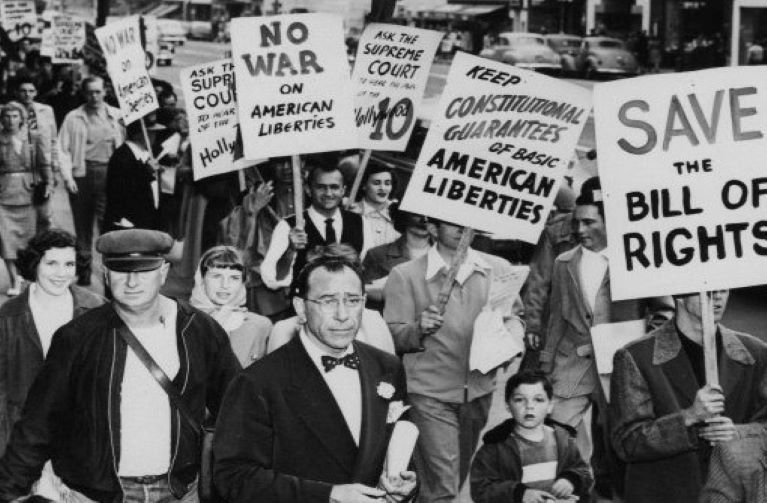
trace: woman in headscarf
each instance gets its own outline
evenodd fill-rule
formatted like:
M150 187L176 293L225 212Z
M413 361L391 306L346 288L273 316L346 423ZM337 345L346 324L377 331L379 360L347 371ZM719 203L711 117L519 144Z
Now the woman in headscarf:
M243 368L248 366L265 354L268 336L273 325L267 318L248 311L246 307L245 270L242 256L236 248L229 246L215 246L202 255L195 277L195 282L190 301L193 306L211 315L228 333L233 351Z

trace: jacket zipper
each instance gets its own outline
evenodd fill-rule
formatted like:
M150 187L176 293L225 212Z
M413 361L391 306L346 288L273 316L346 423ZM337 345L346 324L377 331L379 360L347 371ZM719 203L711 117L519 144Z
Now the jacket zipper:
M169 489L172 491L171 476L180 445L180 432L181 428L180 413L177 409L175 412L176 425L176 444L167 475ZM184 349L185 356L187 364L187 370L185 374L181 392L182 397L187 386L189 374L191 370L191 363L189 359L188 349L185 334L195 315L193 313L181 332L181 337Z
M108 415L109 431L111 452L114 472L120 486L122 502L125 503L125 491L119 476L119 472L116 459L113 434L112 403L114 374L114 370L116 358L117 342L117 338L116 329L113 329L113 352L110 373L108 400Z

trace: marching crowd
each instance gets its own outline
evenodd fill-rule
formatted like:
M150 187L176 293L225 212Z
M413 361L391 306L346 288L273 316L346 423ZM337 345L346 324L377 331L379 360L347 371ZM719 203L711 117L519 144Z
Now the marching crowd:
M37 100L44 73L18 71L0 113L0 250L11 278L10 299L0 309L0 502L27 497L60 501L206 501L257 502L456 501L465 482L475 503L564 501L689 502L767 501L767 343L721 326L729 291L709 292L717 326L718 385L709 382L705 373L701 303L698 294L622 301L611 300L602 194L598 178L587 179L575 191L565 183L532 258L530 274L520 296L493 298L493 282L512 271L507 259L469 247L452 279L464 227L400 210L394 199L406 181L389 165L372 163L365 169L359 201L348 201L348 189L359 165L357 151L302 156L307 210L295 215L291 159L281 158L198 182L192 181L187 120L171 89L158 82L159 111L128 125L106 101L107 87L99 76L81 80L81 99L63 113ZM499 425L487 425L497 373L472 370L469 359L478 318L490 306L498 315L501 332L524 342L525 354L509 354L505 365L522 365L505 385L504 401L511 417ZM616 351L612 376L598 374L590 330L596 325L643 319L647 335ZM419 434L412 464L390 472L386 449L397 421L406 418L417 426ZM68 190L75 235L59 229L48 198L59 178ZM93 245L102 258L107 299L91 292Z

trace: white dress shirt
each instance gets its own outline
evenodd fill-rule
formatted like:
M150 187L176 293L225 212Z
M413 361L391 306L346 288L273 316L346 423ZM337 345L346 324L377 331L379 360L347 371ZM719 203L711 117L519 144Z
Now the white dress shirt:
M485 274L491 269L490 265L474 250L469 247L464 261L459 269L455 279L461 286L472 273L476 271ZM425 278L428 282L442 269L449 269L450 264L446 263L440 254L437 249L437 244L433 244L428 251L427 262L427 266Z
M608 265L607 250L606 248L598 252L591 251L582 246L582 258L580 264L581 286L585 301L593 312L594 306L599 288L607 271Z
M289 248L290 244L289 235L291 228L287 221L283 219L278 222L273 231L268 249L260 268L261 277L265 285L272 290L290 286L293 278L292 269L295 257L291 263L288 274L282 279L277 279L277 263ZM325 218L333 218L333 227L339 243L343 232L343 220L340 209L337 208L332 217L326 217L319 212L311 205L306 212L321 236L325 240ZM368 247L367 233L363 224L363 248L360 254L361 261Z
M300 339L305 349L323 377L340 409L355 443L359 445L362 417L362 407L361 384L358 370L347 367L343 365L339 365L329 372L325 372L321 359L326 354L313 342L302 328L299 334ZM350 345L341 357L354 352L353 345Z

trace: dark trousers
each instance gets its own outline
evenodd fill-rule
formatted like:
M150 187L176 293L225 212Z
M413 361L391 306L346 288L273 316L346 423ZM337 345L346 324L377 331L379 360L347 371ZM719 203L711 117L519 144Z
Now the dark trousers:
M78 245L87 261L87 274L90 275L91 258L94 234L93 233L94 220L100 234L103 227L103 221L106 205L106 188L107 164L94 162L86 161L86 176L74 178L78 188L77 194L69 194L70 203Z
M446 502L455 502L468 473L471 459L476 449L480 434L487 422L492 399L492 393L465 403L449 403L418 394L409 394L411 418L420 431L415 454L416 469L420 480L419 503Z

